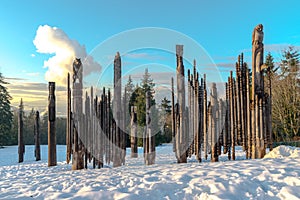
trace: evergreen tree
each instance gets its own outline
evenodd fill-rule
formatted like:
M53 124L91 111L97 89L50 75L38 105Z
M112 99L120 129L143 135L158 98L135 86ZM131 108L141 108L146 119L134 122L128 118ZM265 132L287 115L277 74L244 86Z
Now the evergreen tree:
M34 132L35 116L35 111L32 107L32 109L29 113L24 115L24 144L27 145L33 145L34 143Z
M274 59L270 52L269 52L266 57L265 65L268 67L264 70L264 71L268 79L269 76L271 76L271 78L275 75L276 71L280 68L279 67L275 67L274 60Z
M300 55L297 49L294 48L296 47L291 46L287 48L289 49L283 51L283 58L281 61L280 68L281 66L282 75L284 76L292 74L294 75L298 73L299 73L299 66L300 62L299 57Z
M274 77L272 87L272 105L273 123L273 127L276 140L291 140L295 137L300 136L300 94L299 75L299 71L300 59L298 50L293 47L289 47L287 50L283 51L282 57L280 65L280 74Z
M162 136L163 141L161 142L167 143L171 142L172 138L172 124L171 107L171 101L164 97L164 98L161 102L161 108L163 112L161 112L161 114L160 119L163 124L163 138Z
M171 112L171 104L170 106L171 102L172 101L168 100L165 96L161 103L161 107L165 113L166 112L168 114L172 113Z
M6 85L9 83L5 81L3 75L2 77L2 73L0 73L0 146L2 145L6 145L10 144L11 138L11 128L13 116L11 109L10 102L12 98L11 97L8 91Z
M12 125L11 132L11 140L10 145L17 145L18 143L18 110L14 110L13 113Z
M146 123L146 92L150 90L151 106L151 116L152 132L156 134L155 136L156 140L156 144L160 144L161 142L161 138L160 140L161 135L158 128L159 120L158 115L158 111L155 106L156 104L154 97L154 88L155 84L152 78L151 79L151 75L148 71L148 69L146 69L142 79L140 85L136 85L132 94L130 98L130 106L133 105L137 107L137 112L138 134L139 138L138 141L138 145L142 147L142 137Z
M133 106L133 104L131 104L131 99L134 91L134 87L135 87L132 80L131 76L130 77L130 74L127 82L125 86L126 98L125 103L126 109L125 107L126 111L125 109L126 115L126 120L125 124L127 125L126 130L127 133L129 133L130 123L130 117L129 117L131 114L131 106Z

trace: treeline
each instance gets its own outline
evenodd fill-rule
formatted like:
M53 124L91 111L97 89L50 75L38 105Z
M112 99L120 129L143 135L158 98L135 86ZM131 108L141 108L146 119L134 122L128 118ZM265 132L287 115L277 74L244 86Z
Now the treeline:
M300 140L300 58L299 51L294 47L289 47L287 50L283 51L280 62L274 64L274 58L270 53L266 56L266 60L265 64L270 67L271 71L265 71L267 74L267 79L271 78L272 86L271 90L272 100L272 125L274 138L276 142L285 141L295 141Z
M27 145L34 145L34 133L35 115L36 111L33 109L28 113L24 113L24 120L23 118L24 126L24 144ZM13 115L11 125L11 129L10 133L6 136L4 141L3 141L2 145L17 145L18 143L18 112L17 110L12 113L14 114ZM56 134L57 144L66 144L66 118L58 117L56 120ZM48 117L47 113L40 117L40 144L48 144Z

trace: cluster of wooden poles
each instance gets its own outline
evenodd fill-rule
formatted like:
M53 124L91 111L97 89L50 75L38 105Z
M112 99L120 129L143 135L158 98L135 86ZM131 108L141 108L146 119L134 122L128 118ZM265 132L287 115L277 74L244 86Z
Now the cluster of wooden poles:
M235 159L235 146L241 146L246 153L246 158L263 158L267 147L272 148L271 81L270 77L266 88L264 83L265 77L263 70L263 26L258 24L253 31L252 44L252 79L250 83L250 71L241 54L236 65L235 79L232 70L225 85L226 91L226 98L218 98L216 83L212 83L209 96L207 92L206 74L201 79L194 60L193 74L188 70L187 88L188 92L186 106L185 81L183 58L183 45L176 45L177 66L176 70L177 88L177 103L175 99L174 80L171 81L172 93L172 125L173 147L178 163L187 162L187 158L195 155L197 160L201 163L202 155L207 160L210 153L212 162L218 161L219 155L228 153L228 159ZM117 167L125 164L126 148L127 137L130 136L131 150L131 157L137 157L138 153L137 142L137 109L134 105L130 109L130 125L125 123L128 112L128 105L126 101L126 89L122 100L121 91L121 58L118 52L114 60L114 87L113 102L111 98L111 91L103 88L101 97L93 96L94 91L91 87L90 97L86 91L83 105L83 69L81 60L76 58L73 64L73 86L71 90L70 76L68 73L67 110L67 132L66 136L67 150L67 164L72 160L72 170L88 168L88 162L93 161L93 167L102 168L105 161L108 165L113 161L113 166ZM48 115L48 166L56 165L55 104L55 82L49 82ZM146 96L146 124L143 135L144 159L146 165L155 164L155 135L152 133L150 95L148 90ZM21 102L19 113L19 128L18 132L19 150L19 162L23 162L23 158L25 150L23 139L23 110ZM40 160L39 131L39 114L37 111L35 127L35 159ZM130 129L128 135L126 130L129 125Z
M93 167L102 168L105 161L109 165L112 161L114 168L125 164L126 148L126 144L128 136L126 129L129 125L125 124L128 111L128 107L126 101L126 90L122 99L121 94L121 58L119 53L117 53L114 60L114 97L112 102L111 97L111 93L109 89L107 93L104 87L100 99L98 96L94 97L93 92L93 88L91 88L90 97L86 91L84 105L83 107L82 88L82 64L80 59L76 59L73 64L73 86L71 90L70 75L68 75L68 85L67 132L66 136L67 150L67 164L72 160L72 169L76 170L88 167L88 162L93 161ZM147 121L144 136L144 152L145 164L153 164L155 160L155 142L154 137L151 133L150 104L150 96L147 92L147 98L146 105L147 109L146 116ZM132 153L130 157L137 157L137 120L136 107L131 107L131 126L130 137ZM74 109L71 110L72 104ZM71 102L73 96L73 103Z
M267 147L272 148L271 119L271 95L265 92L265 88L261 87L263 91L251 97L250 92L251 87L254 91L254 84L250 84L249 76L250 71L243 59L243 54L240 55L236 64L236 78L231 70L226 86L226 99L218 98L216 83L212 83L209 97L207 94L206 74L200 79L199 74L196 69L196 62L194 61L193 75L188 69L188 83L187 108L185 104L186 97L185 92L185 81L183 60L182 56L183 52L183 45L176 45L177 67L177 102L175 102L174 79L171 80L172 92L172 125L173 139L174 143L173 147L178 163L182 163L187 162L187 158L194 155L200 163L202 158L201 153L204 153L203 157L207 160L209 152L211 155L211 161L216 162L221 153L228 154L228 159L235 159L235 146L241 146L246 153L246 158L263 158ZM259 76L264 77L261 70ZM270 89L271 83L269 78L269 87Z

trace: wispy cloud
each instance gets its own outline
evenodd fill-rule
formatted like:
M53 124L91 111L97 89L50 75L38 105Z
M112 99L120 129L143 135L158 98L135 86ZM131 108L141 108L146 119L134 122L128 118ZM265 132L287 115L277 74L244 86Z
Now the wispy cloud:
M14 77L4 77L5 80L14 81L25 81L29 79L20 78Z
M38 72L33 72L29 73L26 73L26 75L32 77L36 77L40 75L40 73Z
M47 112L48 100L48 84L44 83L35 83L25 82L22 80L16 80L14 79L8 86L8 90L10 94L13 98L11 102L13 107L17 107L19 106L21 97L23 99L24 105L25 110L31 110L33 107L35 110L39 110L43 114L46 110ZM56 89L56 96L57 114L60 115L65 115L66 113L66 88L62 86L57 86Z
M132 59L141 59L149 61L153 61L164 60L166 59L162 56L157 54L149 53L144 53L146 52L140 53L136 53L137 52L133 53L129 53L124 55L124 57L126 57Z

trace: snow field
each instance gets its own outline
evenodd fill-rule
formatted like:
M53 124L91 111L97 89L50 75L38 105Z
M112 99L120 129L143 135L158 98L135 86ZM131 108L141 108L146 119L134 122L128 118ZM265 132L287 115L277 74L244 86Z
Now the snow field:
M220 157L221 162L213 163L206 161L199 163L192 157L187 164L177 164L170 143L157 147L156 165L145 166L142 154L142 149L139 149L139 158L130 158L130 150L127 151L126 165L116 168L107 165L101 169L86 169L78 171L72 171L71 166L65 163L65 146L57 146L58 165L54 167L47 167L47 146L42 146L42 161L36 162L33 156L33 146L26 146L25 163L17 164L17 146L0 149L0 199L30 199L34 198L39 199L290 199L300 199L300 148L281 146L268 153L264 159L244 160L244 154L239 147L236 152L238 161L227 161L227 154Z

